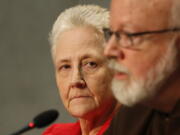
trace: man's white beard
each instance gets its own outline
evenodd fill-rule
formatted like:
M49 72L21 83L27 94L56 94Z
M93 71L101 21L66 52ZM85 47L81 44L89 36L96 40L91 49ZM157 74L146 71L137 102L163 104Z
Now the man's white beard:
M162 84L176 68L176 61L177 63L176 57L177 51L175 47L174 48L174 43L173 41L170 45L169 43L169 47L166 54L164 54L164 58L163 56L156 65L149 71L148 72L145 78L147 79L133 79L133 78L126 68L121 65L118 64L114 61L110 61L113 63L110 63L110 67L118 71L127 73L130 80L118 80L114 78L112 82L112 88L114 95L119 102L123 104L128 106L132 106L138 103L148 99L152 97L156 94L157 94L159 89Z

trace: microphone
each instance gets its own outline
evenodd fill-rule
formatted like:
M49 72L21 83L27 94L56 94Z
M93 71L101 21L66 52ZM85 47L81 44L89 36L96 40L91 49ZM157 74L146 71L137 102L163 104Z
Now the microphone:
M10 135L20 135L20 134L25 132L34 128L40 128L44 127L48 125L57 119L58 115L59 115L58 112L58 111L51 109L53 110L50 110L43 112L36 116L33 120L33 122L31 122L27 125L21 129Z

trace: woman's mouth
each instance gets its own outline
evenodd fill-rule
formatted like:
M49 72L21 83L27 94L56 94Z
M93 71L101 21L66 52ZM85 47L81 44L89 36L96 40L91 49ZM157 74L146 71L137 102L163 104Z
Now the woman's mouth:
M86 96L80 95L82 96L75 96L70 99L70 101L78 99L85 99L90 97L91 96Z

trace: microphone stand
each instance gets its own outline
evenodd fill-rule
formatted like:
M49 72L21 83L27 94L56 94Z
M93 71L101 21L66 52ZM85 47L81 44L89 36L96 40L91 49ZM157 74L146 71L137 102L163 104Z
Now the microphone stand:
M25 132L34 128L35 127L34 123L29 123L29 124L18 131L14 132L16 133L9 134L12 135L19 135Z

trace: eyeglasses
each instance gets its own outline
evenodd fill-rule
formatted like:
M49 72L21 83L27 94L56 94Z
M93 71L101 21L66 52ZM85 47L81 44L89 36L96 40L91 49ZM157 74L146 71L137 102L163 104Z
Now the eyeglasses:
M180 31L180 28L167 29L156 31L148 31L135 33L121 32L114 32L109 29L105 28L104 29L103 28L104 34L106 41L110 41L108 40L114 35L116 39L116 40L121 47L129 48L131 47L135 47L143 41L143 37L146 35L156 34L160 34L170 32L175 32Z

